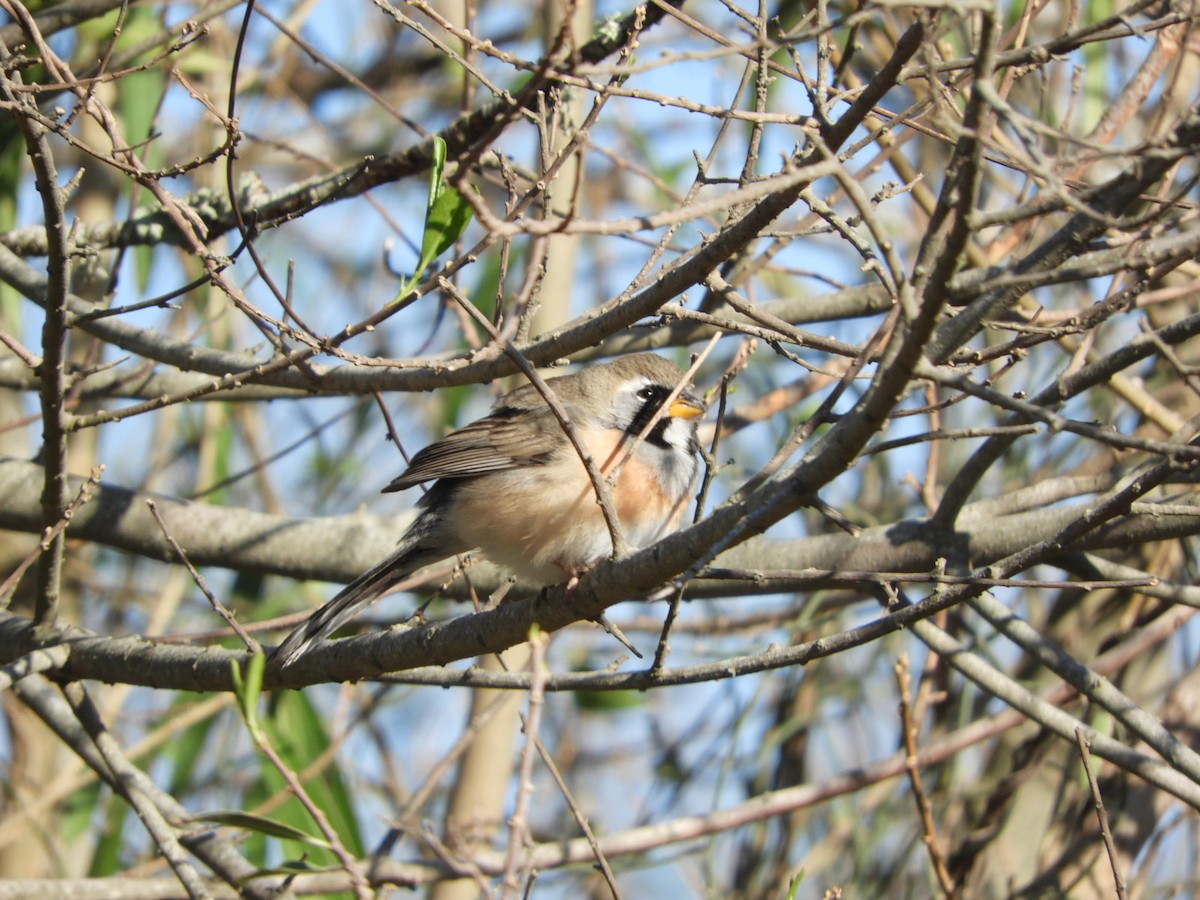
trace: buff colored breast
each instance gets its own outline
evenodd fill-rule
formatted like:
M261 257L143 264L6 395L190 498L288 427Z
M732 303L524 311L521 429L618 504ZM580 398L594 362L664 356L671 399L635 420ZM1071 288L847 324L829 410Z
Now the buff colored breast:
M612 554L611 541L587 471L571 447L547 464L517 469L464 483L456 488L453 529L469 543L479 546L490 560L534 584L554 584L587 570ZM646 459L654 449L640 446L622 467L613 491L614 504L627 541L636 548L647 545L677 527L690 495L667 490L652 462ZM608 432L582 430L579 436L603 471L610 471L623 452L621 437Z

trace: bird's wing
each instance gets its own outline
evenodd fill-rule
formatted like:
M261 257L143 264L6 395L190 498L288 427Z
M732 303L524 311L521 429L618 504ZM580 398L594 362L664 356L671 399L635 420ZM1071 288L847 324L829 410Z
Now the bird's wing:
M554 450L562 446L565 438L560 426L547 406L539 409L503 407L492 414L474 422L423 449L414 456L405 472L386 486L385 492L402 490L420 483L445 478L466 478L546 462Z

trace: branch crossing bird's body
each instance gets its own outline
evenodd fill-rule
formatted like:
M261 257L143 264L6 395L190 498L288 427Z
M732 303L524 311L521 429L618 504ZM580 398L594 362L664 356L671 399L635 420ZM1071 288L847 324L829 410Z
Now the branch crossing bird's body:
M435 482L418 504L423 509L392 554L349 585L287 636L271 657L286 667L365 606L423 566L479 547L494 562L533 584L548 585L574 578L612 554L612 540L587 470L557 417L534 386L526 385L505 395L490 414L416 453L406 471L383 490L398 491L429 481ZM570 375L549 379L548 385L566 413L577 439L602 473L615 476L611 497L627 543L643 548L678 527L698 476L695 418L704 411L698 399L684 390L664 410L663 403L685 378L685 372L659 356L639 354L592 366ZM661 409L661 417L642 441L636 439Z

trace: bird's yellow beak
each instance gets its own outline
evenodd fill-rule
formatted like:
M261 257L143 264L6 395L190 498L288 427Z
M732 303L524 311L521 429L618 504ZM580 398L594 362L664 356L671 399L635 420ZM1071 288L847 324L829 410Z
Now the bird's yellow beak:
M705 409L698 399L687 394L682 394L672 402L667 413L672 417L687 419L692 419L703 415Z

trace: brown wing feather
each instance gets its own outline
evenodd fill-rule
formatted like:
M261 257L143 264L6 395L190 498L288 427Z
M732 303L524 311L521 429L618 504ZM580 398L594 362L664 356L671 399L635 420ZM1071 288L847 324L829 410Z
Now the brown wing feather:
M493 413L454 432L417 453L406 471L388 485L385 492L402 490L424 482L445 478L467 478L546 462L551 453L566 445L561 426L539 391L532 385L524 385L506 394ZM649 353L623 358L580 372L549 379L548 383L575 423L581 425L595 418L597 399L611 396L618 384L633 373L656 377L663 383L672 385L684 376L682 371L664 359Z
M536 409L503 407L490 415L474 422L423 449L414 456L408 468L385 488L384 492L398 491L425 482L445 478L466 478L543 462L562 441L557 422L548 408Z

